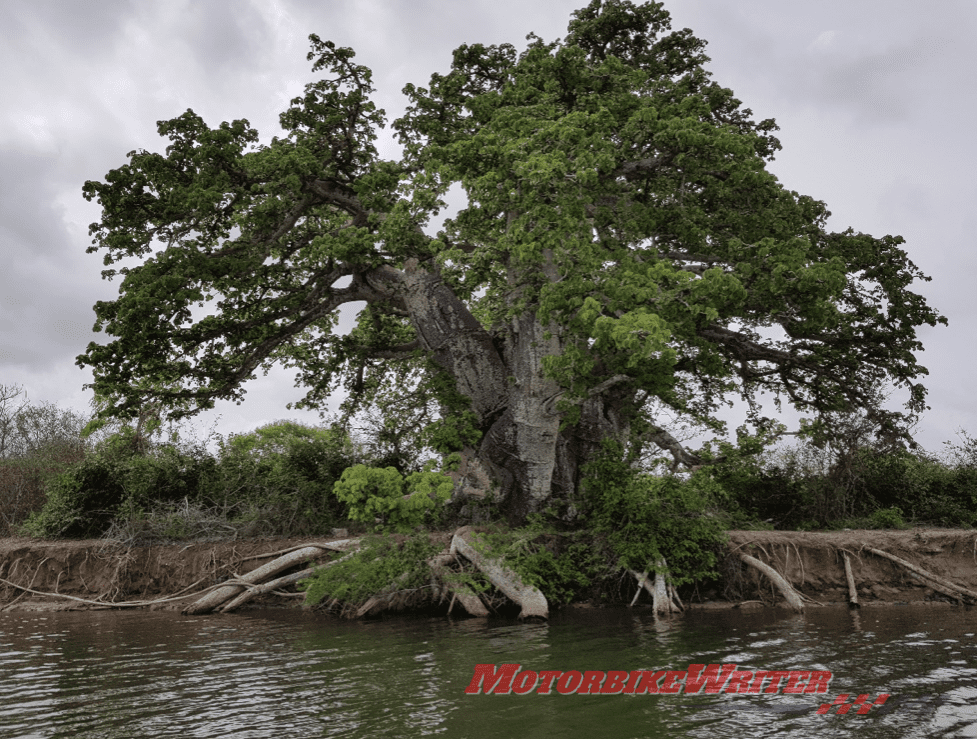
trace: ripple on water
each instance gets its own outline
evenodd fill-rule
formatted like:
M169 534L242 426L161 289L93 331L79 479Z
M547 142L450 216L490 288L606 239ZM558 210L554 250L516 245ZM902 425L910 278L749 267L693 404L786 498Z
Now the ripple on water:
M169 613L0 614L0 737L393 737L438 735L479 738L539 735L746 737L849 736L856 728L860 736L977 736L977 648L968 611L942 611L937 629L925 625L933 612L874 613L869 621L841 609L816 609L802 618L780 612L694 614L660 623L645 611L611 610L557 613L549 624L409 618L361 623L336 622L292 612L256 612L242 616L185 618ZM737 663L743 670L822 669L834 672L830 695L679 695L673 696L465 695L476 663L516 662L531 670L684 670L689 663ZM817 716L817 706L841 693L878 695L891 692L890 702L866 716Z

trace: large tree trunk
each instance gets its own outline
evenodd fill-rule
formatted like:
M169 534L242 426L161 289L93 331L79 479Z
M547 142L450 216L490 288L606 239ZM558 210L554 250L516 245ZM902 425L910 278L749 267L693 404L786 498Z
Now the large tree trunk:
M528 514L543 509L551 499L571 500L579 486L581 466L600 448L600 441L608 436L619 438L627 431L625 408L629 399L626 390L612 389L583 401L580 422L561 431L563 415L556 406L563 389L543 372L543 359L561 353L558 327L541 325L534 311L526 311L506 325L505 342L497 342L472 315L465 304L437 276L410 262L402 273L388 268L374 277L380 281L397 284L397 293L409 314L423 346L431 351L435 362L453 377L459 392L470 399L483 435L475 450L466 450L466 468L460 478L473 467L484 469L499 492L506 517L514 523L523 522Z

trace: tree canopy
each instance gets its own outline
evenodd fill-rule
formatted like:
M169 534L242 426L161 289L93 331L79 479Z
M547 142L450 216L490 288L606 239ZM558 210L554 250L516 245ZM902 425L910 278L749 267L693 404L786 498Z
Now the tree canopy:
M688 30L673 31L661 3L596 0L573 14L565 39L549 42L531 34L523 51L509 44L459 46L447 74L433 74L425 87L407 85L407 113L392 124L404 153L399 160L381 160L374 144L386 116L372 101L371 71L354 62L354 51L310 35L313 72L325 72L279 116L284 133L266 145L244 118L211 128L192 110L157 126L169 143L164 153L137 150L102 182L86 181L83 194L104 208L89 251L104 250L105 277L123 276L117 300L96 303L97 327L116 338L90 345L78 364L91 366L107 415L132 416L151 398L179 417L243 395L242 383L276 362L296 369L310 408L342 389L352 400L404 397L439 410L423 423L430 447L462 455L457 493L478 469L496 485L516 519L554 499L573 500L584 466L609 438L636 452L654 443L688 466L700 462L661 425L661 408L718 427L717 411L729 398L770 393L813 415L863 408L897 426L902 415L882 410L877 390L892 383L906 389L910 414L924 407L917 327L946 321L909 287L924 277L903 250L901 237L828 231L826 203L785 188L765 166L779 149L774 120L759 120L706 71L705 43ZM463 191L466 203L435 235L425 228L454 184ZM360 311L352 332L337 332L338 310L347 304ZM135 256L138 266L112 267Z

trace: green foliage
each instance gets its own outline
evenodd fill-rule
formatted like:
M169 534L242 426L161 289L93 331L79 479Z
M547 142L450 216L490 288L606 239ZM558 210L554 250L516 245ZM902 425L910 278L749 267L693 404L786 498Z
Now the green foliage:
M640 571L654 569L660 559L665 558L673 582L679 584L714 575L718 550L725 541L726 519L718 513L720 504L726 500L725 492L706 470L700 470L684 480L676 476L657 477L641 473L627 464L618 445L606 441L602 455L586 466L585 513L588 526L594 531L605 535L621 566Z
M234 436L220 446L217 462L219 479L214 487L202 493L200 500L206 506L225 510L234 518L259 522L268 533L310 534L324 532L346 519L346 507L333 496L333 486L347 468L358 461L356 452L348 436L340 430L307 427L293 422L275 422L247 434Z
M281 133L266 144L245 118L211 125L191 110L157 125L163 152L138 149L101 181L86 181L82 193L102 207L89 251L104 253L105 278L122 278L117 298L95 304L97 328L109 334L105 343L91 343L77 362L92 369L102 417L134 418L153 399L174 419L212 407L217 399L242 400L244 381L277 362L296 370L308 407L320 407L338 386L376 401L388 388L399 400L386 406L393 415L421 396L416 415L385 428L381 445L406 473L402 451L417 442L446 454L487 439L515 438L517 429L491 426L516 422L517 389L547 381L567 439L586 399L600 395L608 416L652 423L651 402L717 427L726 397L770 394L819 415L861 406L882 412L874 389L890 381L906 390L911 410L925 406L918 328L946 322L911 286L927 278L908 257L901 237L827 231L828 205L787 188L766 167L780 146L773 119L757 120L732 92L711 79L704 42L687 29L672 32L670 15L658 2L593 0L573 14L566 37L551 42L531 35L525 48L474 43L457 48L447 71L405 87L406 111L393 125L404 151L398 161L381 160L375 142L386 115L375 106L371 70L354 62L354 51L310 35L312 71L321 74L280 114ZM454 186L468 200L436 235L425 230ZM340 308L362 305L354 331L337 331ZM638 498L669 501L680 493L648 488Z
M159 443L144 453L133 442L136 433L130 426L106 438L95 451L54 479L48 487L46 505L26 522L24 530L37 537L101 536L111 525L148 515L169 516L174 505L184 502L200 512L194 519L226 522L213 533L226 534L244 525L251 535L294 535L323 533L346 519L345 506L332 495L333 484L354 460L354 450L346 435L331 429L314 429L290 422L279 422L222 442L216 458L200 446Z
M874 511L871 515L871 519L875 527L887 529L903 529L908 528L902 516L902 510L898 507L893 507Z
M449 476L435 472L429 468L405 477L393 467L373 468L362 465L356 465L344 471L339 481L335 483L334 490L336 498L348 506L350 520L372 523L377 519L384 525L398 531L406 531L430 521L450 496L454 483Z
M734 515L742 519L772 520L782 527L795 527L807 530L819 528L900 525L893 511L917 524L953 526L977 524L977 465L967 456L966 447L952 447L948 460L939 460L918 449L907 449L880 436L864 419L841 419L832 439L821 434L749 459L733 457L713 468L714 476L728 494Z
M477 549L498 560L518 574L524 583L538 588L552 605L563 605L586 596L610 571L606 549L593 533L585 531L561 534L535 526L510 531L491 533L480 533L473 536L471 542ZM475 582L485 588L485 581L477 578Z
M426 561L441 550L441 546L431 544L426 535L408 537L402 544L389 537L370 537L365 540L358 551L342 561L317 569L311 577L299 584L306 590L306 604L315 605L327 599L334 599L348 606L359 605L389 586L394 586L399 590L407 590L427 586L430 579L430 569Z

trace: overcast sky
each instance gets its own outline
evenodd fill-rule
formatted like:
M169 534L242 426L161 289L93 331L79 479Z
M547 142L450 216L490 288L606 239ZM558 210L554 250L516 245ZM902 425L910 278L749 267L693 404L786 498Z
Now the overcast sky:
M99 219L99 208L81 198L81 185L121 165L132 149L163 150L154 126L191 108L212 125L246 117L267 141L278 132L277 115L312 77L306 56L310 32L356 50L358 62L373 68L378 102L393 120L404 110L403 86L447 70L453 49L463 43L523 43L530 30L548 40L564 37L571 11L586 3L577 0L0 0L0 383L22 385L33 399L87 411L91 395L81 387L92 378L73 363L92 339L93 303L114 298L118 283L101 281L101 254L87 254L88 224ZM688 27L707 42L713 76L753 109L757 118L776 117L783 148L771 168L788 188L825 200L832 212L831 229L904 235L909 256L934 280L917 287L951 324L922 332L930 409L917 432L920 443L935 452L961 428L977 435L977 397L973 394L976 255L972 241L977 229L974 116L977 111L977 2L946 0L934 3L900 1L668 0L674 28ZM245 431L278 418L318 419L284 409L303 395L284 372L253 381L243 406L223 404L200 420L224 433ZM381 142L382 155L395 158L398 149L390 138Z

